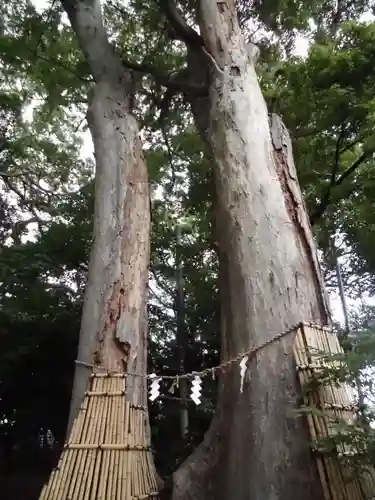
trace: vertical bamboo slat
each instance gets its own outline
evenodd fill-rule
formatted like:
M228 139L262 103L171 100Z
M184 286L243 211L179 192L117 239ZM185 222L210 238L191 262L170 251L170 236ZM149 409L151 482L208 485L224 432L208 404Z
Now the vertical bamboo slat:
M145 410L126 401L125 392L126 377L113 374L94 373L90 380L90 385L72 428L70 436L63 450L57 467L52 471L49 481L43 488L38 500L119 500L133 500L139 498L158 500L156 489L156 473L144 431Z
M294 352L297 368L299 368L299 377L302 387L306 385L312 376L312 371L308 370L309 362L300 329L297 332L295 337ZM325 500L332 500L332 496L330 492L329 485L327 479L327 474L322 460L320 456L317 456L317 465L320 478L322 485ZM315 440L319 434L316 423L311 413L307 413L307 420L308 426L312 440ZM304 404L310 407L313 403L313 399L312 395L304 397Z
M332 424L335 419L343 420L349 424L355 423L354 398L354 393L351 388L343 384L339 386L328 379L327 383L317 385L314 390L305 397L305 404L318 410L307 414L307 420L311 439L330 437L334 437L336 432ZM324 359L325 357L343 352L336 335L325 328L309 324L305 324L295 332L294 354L301 386L318 379L322 371L334 366L338 362ZM346 455L354 451L346 445L339 445L336 457L323 453L317 453L316 456L318 469L324 493L325 500L369 500L375 496L375 472L370 470L365 481L367 488L361 488L362 478L352 476L349 470L340 459L339 455Z

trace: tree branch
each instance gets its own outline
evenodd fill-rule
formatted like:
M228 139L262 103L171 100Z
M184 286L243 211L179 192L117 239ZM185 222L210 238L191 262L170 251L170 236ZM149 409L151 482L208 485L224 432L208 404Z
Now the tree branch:
M340 147L344 132L344 125L342 125L336 142L335 155L335 159L333 167L331 173L331 178L330 183L332 187L335 184L337 172L338 172L340 164Z
M155 269L154 269L151 267L150 266L150 270L153 275L154 278L157 286L163 290L163 291L169 295L174 296L174 290L171 289L167 284L162 282L161 280L157 275Z
M325 211L330 203L331 199L331 192L336 182L336 178L337 172L339 168L340 162L340 145L344 130L344 128L342 125L340 132L336 141L335 154L335 159L331 171L330 181L315 212L311 215L310 220L311 225L314 225L318 219L322 216Z
M17 221L13 224L11 236L13 239L16 245L20 245L21 244L21 240L20 236L22 232L26 229L29 224L35 223L39 225L39 224L43 224L43 221L38 217L34 216L26 220L21 220Z
M57 283L45 282L40 281L40 282L46 290L46 291L51 290L57 291L58 292L62 292L65 296L67 292L68 293L69 293L75 297L77 296L77 292L67 285L61 283Z
M173 306L169 305L158 296L153 290L150 285L148 285L148 289L152 296L158 301L160 305L167 309L172 310L173 310Z
M362 135L358 137L352 141L348 143L345 147L342 148L340 153L342 154L350 149L360 143L364 140L365 134L362 134Z
M367 153L363 153L347 170L343 172L339 178L336 181L335 185L337 186L342 184L344 180L348 177L366 160L369 155L368 151Z
M368 158L369 154L370 153L366 152L361 155L356 161L337 178L335 173L335 178L332 183L332 175L331 180L326 192L314 213L310 217L310 222L312 226L320 219L328 207L331 202L332 189L342 184L349 176L353 174L358 167Z
M168 97L173 96L177 91L186 92L190 92L194 95L199 96L205 96L209 93L206 85L195 85L187 81L187 68L183 68L176 74L169 74L161 72L157 67L147 63L138 63L130 60L122 56L122 62L124 67L133 71L150 75L153 77L156 83L168 89ZM178 11L172 0L158 0L158 3L166 18L175 31L180 35L176 37L186 42L188 40L196 46L203 46L203 41L199 34L187 25ZM109 4L120 13L124 18L130 14L121 6L116 4L111 0L109 0Z
M170 25L173 30L174 34L176 38L182 41L187 45L193 48L200 48L204 46L204 42L202 37L192 28L188 25L181 15L176 6L174 0L158 0L158 3L162 11Z
M51 66L57 66L64 70L69 72L73 75L79 80L86 83L89 83L93 80L85 78L72 68L68 67L64 62L57 60L59 59L51 59L47 57L46 57L34 50L29 48L29 52L35 56L38 59L51 64Z
M10 190L19 197L22 205L28 207L28 208L35 218L38 225L38 228L41 234L44 232L42 226L46 223L39 216L37 212L37 208L42 209L50 213L49 207L42 203L36 203L35 201L29 200L26 197L7 177L3 178L3 182L8 188Z
M187 73L187 69L183 68L176 74L167 74L162 72L156 67L147 63L137 63L124 58L122 58L123 66L128 69L142 73L151 75L154 79L156 83L164 87L175 91L190 92L194 95L199 96L204 96L208 95L208 87L205 85L194 84L186 81Z

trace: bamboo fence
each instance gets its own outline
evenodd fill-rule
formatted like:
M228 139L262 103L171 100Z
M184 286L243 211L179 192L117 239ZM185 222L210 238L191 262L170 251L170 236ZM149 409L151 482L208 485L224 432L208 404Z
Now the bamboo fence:
M146 408L133 405L126 401L125 394L126 377L121 374L111 374L93 373L90 382L90 386L73 426L69 439L64 448L57 467L52 473L47 484L46 483L38 500L142 500L159 498L154 466L146 435Z
M334 422L340 420L352 425L356 420L355 395L353 390L348 384L340 384L327 380L320 385L319 380L322 374L326 375L338 361L326 360L327 356L343 352L336 335L326 328L306 324L298 328L294 343L294 353L300 382L303 387L314 381L319 382L310 386L311 391L306 392L304 405L318 411L306 412L310 436L313 442L320 438L334 438L335 432ZM338 444L335 455L317 451L316 455L317 465L324 493L325 500L369 500L375 498L375 474L372 470L362 474L354 474L343 459L353 454L355 450L347 445Z

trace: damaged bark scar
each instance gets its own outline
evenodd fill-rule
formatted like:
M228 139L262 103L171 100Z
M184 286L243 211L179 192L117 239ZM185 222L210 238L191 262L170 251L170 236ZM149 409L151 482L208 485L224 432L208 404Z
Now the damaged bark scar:
M131 346L129 342L125 342L120 340L117 335L117 325L123 311L125 307L125 291L123 287L120 287L118 294L116 293L119 285L118 281L113 288L112 302L112 306L109 310L110 321L112 322L113 331L113 340L115 345L120 352L122 366L124 371L126 371L127 367L128 358L130 353Z
M284 196L285 203L287 211L295 229L295 234L297 241L301 244L305 251L311 267L312 272L318 291L318 295L321 299L322 311L328 321L329 315L328 308L326 300L322 293L324 289L319 264L316 257L312 240L312 236L307 217L304 217L306 210L301 196L299 190L298 181L292 157L291 143L288 131L280 118L276 115L272 113L270 128L272 141L274 149L273 154L275 162L275 168ZM296 287L298 287L298 278L296 275Z
M237 77L241 75L241 74L240 70L238 66L231 66L230 73L231 76Z
M105 311L106 309L104 326L98 337L98 342L97 347L94 353L94 363L100 365L103 358L102 352L105 344L110 344L112 340L112 349L118 362L122 365L122 369L126 371L131 347L130 343L119 339L117 335L117 327L122 313L125 307L125 303L126 299L125 294L125 289L121 287L118 279L112 286L112 293L105 306Z
M300 222L299 212L302 206L294 196L290 188L290 185L288 177L289 173L288 165L283 151L279 151L275 150L274 153L276 172L278 176L281 188L283 192L286 208L290 218L296 230L296 238L298 242L302 243L303 247L306 249L312 268L315 269L315 264L311 258L311 251L305 229Z
M223 14L225 12L226 2L218 1L217 4L218 9L221 14Z
M275 150L274 153L276 169L280 183L284 196L286 207L289 215L294 224L299 230L301 232L301 227L299 226L298 217L299 206L298 202L294 197L289 187L289 183L287 178L288 174L288 166L285 160L285 156L283 151L279 151ZM305 237L303 235L303 240Z
M305 229L300 226L299 217L300 204L291 189L289 178L290 174L287 156L285 149L288 145L284 139L284 135L283 124L278 116L276 119L273 114L272 118L271 133L274 149L273 153L275 161L276 170L283 193L287 211L296 228L297 228L303 242L306 238Z
M129 343L130 342L125 342L120 340L117 336L114 336L113 339L115 344L119 350L122 354L121 360L123 371L125 372L127 371L127 367L129 355L131 347Z

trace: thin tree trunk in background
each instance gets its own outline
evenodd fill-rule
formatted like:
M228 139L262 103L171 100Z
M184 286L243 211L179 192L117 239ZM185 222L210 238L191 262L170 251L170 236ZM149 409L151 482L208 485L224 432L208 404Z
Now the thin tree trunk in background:
M181 374L185 373L185 361L187 345L187 338L185 324L184 286L183 267L181 247L181 227L179 223L177 223L176 232L176 303L176 324L177 328L176 335L176 341L179 359L179 373ZM180 389L181 406L180 409L180 427L181 437L184 438L188 432L189 428L189 418L187 404L188 393L187 380L183 378L179 381Z
M345 295L345 290L343 281L342 277L341 268L339 260L337 253L335 242L333 240L332 244L332 248L334 255L337 281L342 309L343 311L345 328L344 333L340 339L341 341L348 338L350 331L350 326L349 315ZM364 415L364 410L366 407L365 400L365 396L362 389L362 385L360 375L360 373L357 373L355 379L355 383L358 395L359 419L360 424L367 430L369 426L365 413ZM355 350L355 344L352 348L352 350Z
M246 45L238 25L234 1L201 0L200 29L210 67L210 93L204 117L202 107L192 106L199 129L210 146L215 171L216 187L217 231L219 240L222 322L222 359L229 360L302 321L328 324L329 316L315 245L295 171L289 135L276 115L269 117L254 69L253 48ZM300 392L292 349L294 337L290 335L261 351L249 361L244 390L241 395L238 363L220 375L218 408L210 429L201 445L174 475L173 500L228 500L288 500L292 499L317 500L323 496L315 461L309 445L309 436L304 420L296 417L294 410L298 408Z
M350 333L350 327L348 311L346 302L345 293L344 287L342 279L341 268L337 255L336 248L333 242L333 248L335 261L336 275L338 286L341 304L343 312L344 317L345 331L345 337Z
M150 222L148 174L140 143L138 125L131 114L132 88L130 75L125 70L108 41L102 21L100 0L61 0L89 64L95 81L89 101L88 120L94 145L96 165L95 186L94 236L90 259L88 281L85 294L78 353L78 361L115 370L124 370L146 374L147 321L146 308L147 278L148 274ZM77 363L74 381L69 428L72 423L86 390L90 369ZM127 382L127 398L136 404L147 404L146 379L141 377L128 377Z

